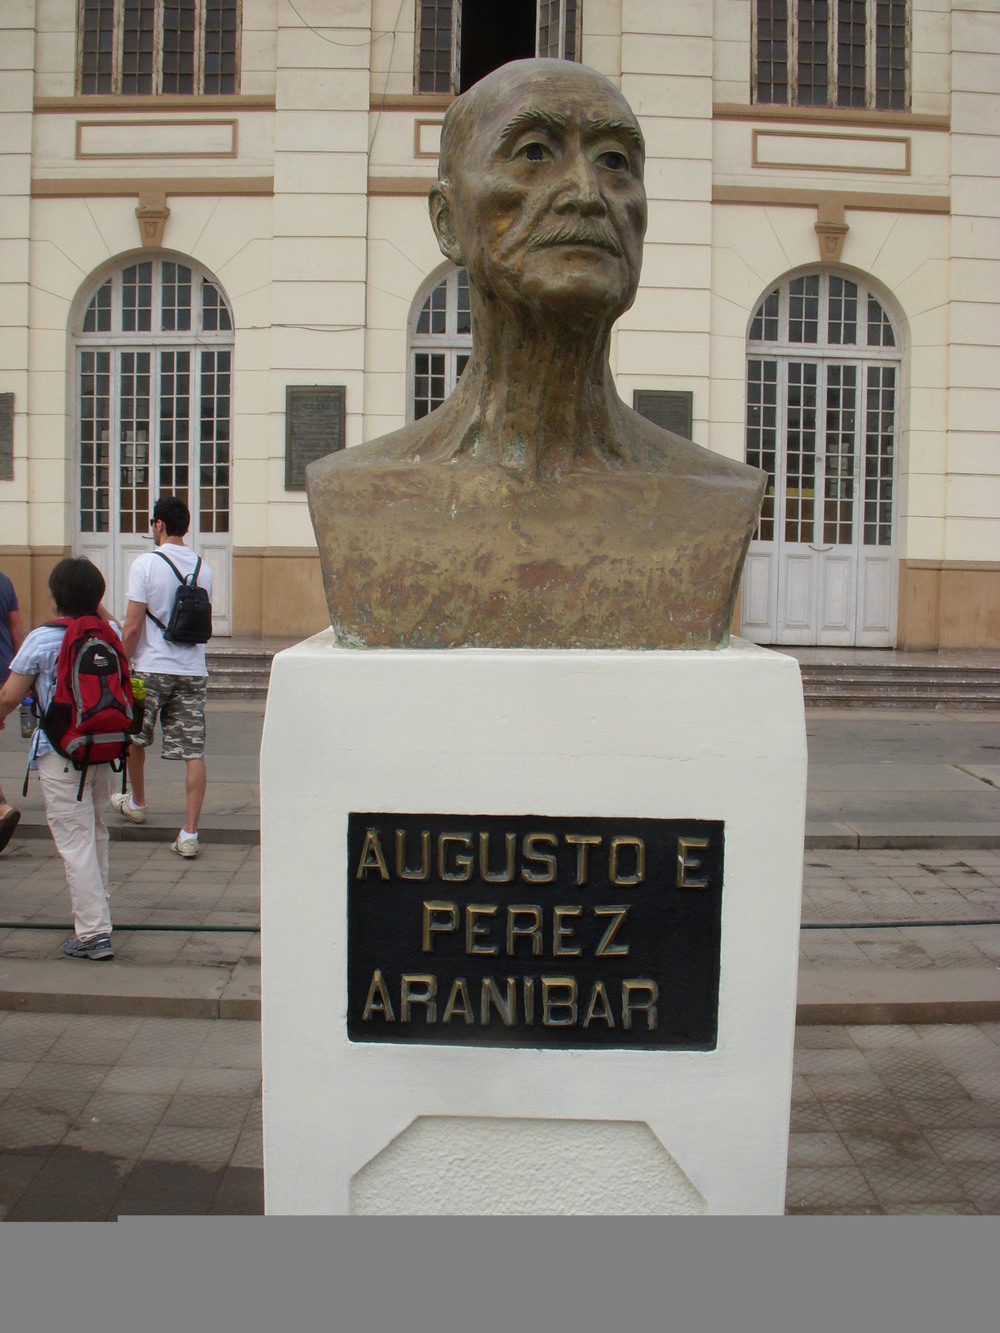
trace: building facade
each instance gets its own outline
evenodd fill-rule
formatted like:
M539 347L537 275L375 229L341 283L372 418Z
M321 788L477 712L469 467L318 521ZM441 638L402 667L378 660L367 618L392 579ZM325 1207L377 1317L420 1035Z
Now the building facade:
M128 564L147 536L151 503L160 491L186 494L193 514L192 539L215 569L219 633L305 635L328 623L301 471L311 456L382 434L431 409L453 388L470 349L466 275L441 260L426 214L443 114L453 96L500 62L538 52L593 65L622 87L646 134L649 222L640 294L613 336L613 369L623 398L713 450L766 467L772 480L747 564L740 610L742 633L763 643L933 648L1000 647L1000 3L983 0L454 0L8 0L0 17L0 566L15 579L28 620L45 618L47 571L64 553L86 553L104 569L114 607L123 611Z

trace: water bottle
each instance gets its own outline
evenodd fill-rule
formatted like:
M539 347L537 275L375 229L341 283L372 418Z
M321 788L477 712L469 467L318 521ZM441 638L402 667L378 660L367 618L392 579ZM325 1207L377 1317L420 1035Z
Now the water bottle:
M32 697L28 694L22 701L20 708L20 725L22 738L29 739L37 726L37 720Z

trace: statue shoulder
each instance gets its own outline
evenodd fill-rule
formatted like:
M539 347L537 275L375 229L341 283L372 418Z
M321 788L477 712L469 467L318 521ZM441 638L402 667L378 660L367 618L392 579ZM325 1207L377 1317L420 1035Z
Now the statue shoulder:
M625 406L634 460L643 469L668 472L679 478L702 479L732 486L736 490L759 498L766 477L761 471L741 461L729 458L664 429Z
M421 421L355 446L328 454L310 464L306 469L307 485L318 482L332 474L383 463L406 463L419 461L420 449L426 434Z

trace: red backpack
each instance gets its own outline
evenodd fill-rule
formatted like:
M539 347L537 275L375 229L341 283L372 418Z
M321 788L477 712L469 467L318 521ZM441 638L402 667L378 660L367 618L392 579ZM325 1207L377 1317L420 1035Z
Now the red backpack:
M81 772L77 800L81 800L88 768L91 764L110 763L114 772L122 772L125 790L125 762L130 742L130 726L134 712L130 672L118 636L108 622L93 614L47 622L50 626L66 626L56 665L55 692L39 723L54 748Z

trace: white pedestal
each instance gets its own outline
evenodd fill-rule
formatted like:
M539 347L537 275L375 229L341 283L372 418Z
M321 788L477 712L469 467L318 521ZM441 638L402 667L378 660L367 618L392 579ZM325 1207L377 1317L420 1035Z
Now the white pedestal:
M268 1213L779 1213L783 1212L793 1046L806 777L805 728L797 662L739 640L723 651L627 652L522 650L341 650L326 632L278 655L273 664L261 754L263 1069L265 1194ZM717 1040L714 1049L540 1049L348 1040L348 900L348 819L350 812L580 819L724 821L724 849ZM428 969L418 932L413 944L413 971Z

